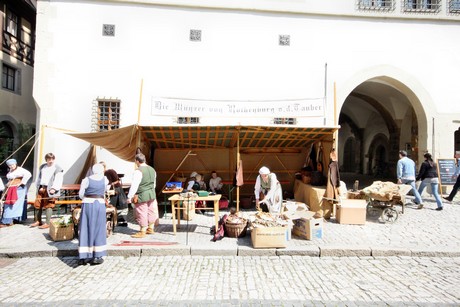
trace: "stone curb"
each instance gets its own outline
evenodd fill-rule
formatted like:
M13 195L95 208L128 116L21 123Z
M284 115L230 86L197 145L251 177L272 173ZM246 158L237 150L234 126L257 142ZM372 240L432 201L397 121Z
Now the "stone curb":
M452 249L436 250L411 249L390 247L386 248L380 247L365 247L357 246L353 247L335 246L307 246L288 248L263 248L257 249L247 246L241 246L230 248L223 248L215 249L208 247L199 248L195 247L176 245L150 247L116 247L108 250L108 256L134 257L151 256L201 256L205 257L240 256L254 256L258 257L271 256L333 257L397 257L401 256L410 257L460 257L460 251ZM50 249L44 250L38 250L22 251L6 250L0 252L0 258L21 258L44 257L78 257L78 249Z

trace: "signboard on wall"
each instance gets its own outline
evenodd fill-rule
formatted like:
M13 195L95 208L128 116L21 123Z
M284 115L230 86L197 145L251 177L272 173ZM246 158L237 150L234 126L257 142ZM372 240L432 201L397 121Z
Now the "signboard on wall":
M238 101L196 100L155 97L150 97L150 116L190 116L194 117L207 116L240 117L320 117L325 115L324 98L320 98L267 101Z
M454 185L456 181L456 178L452 178L456 170L455 159L438 159L437 162L438 168L438 172L441 186L442 185Z

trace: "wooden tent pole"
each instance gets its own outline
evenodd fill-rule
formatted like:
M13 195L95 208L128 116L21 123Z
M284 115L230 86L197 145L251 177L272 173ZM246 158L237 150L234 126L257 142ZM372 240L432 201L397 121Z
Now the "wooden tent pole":
M143 79L141 79L140 92L139 100L138 111L138 115L137 124L139 125L140 120L141 108L142 101L143 85Z
M169 178L166 182L169 182L176 173L178 170L188 157L188 156L192 154L192 152L190 149L187 154L186 154L182 160L176 168L174 172ZM163 191L166 186L166 183L165 184L161 190Z
M336 87L336 82L334 82L334 89L333 87L334 95L334 125L338 126L337 111L337 106ZM338 130L335 130L333 134L333 142L332 146L337 150L338 138Z
M237 171L240 166L240 156L239 139L239 130L238 130L237 147ZM240 197L239 192L240 194L240 188L238 184L237 187L236 204L236 209L238 213L239 211L239 205ZM235 175L236 177L236 174Z
M37 160L40 162L43 156L44 136L44 125L41 125L40 130L39 141L40 139L39 151ZM37 163L37 168L36 170L38 174L38 171L40 163Z

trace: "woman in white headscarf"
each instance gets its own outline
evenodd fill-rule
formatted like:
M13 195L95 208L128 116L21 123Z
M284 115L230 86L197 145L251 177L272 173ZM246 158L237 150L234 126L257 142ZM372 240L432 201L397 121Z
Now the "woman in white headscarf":
M282 190L281 185L277 178L275 174L270 172L270 171L266 166L260 168L259 175L256 180L254 192L255 193L256 207L257 211L261 209L260 204L265 204L267 208L262 208L264 211L272 213L280 213L281 209L282 201Z
M7 185L8 187L4 192L6 195L3 210L3 215L1 221L0 228L8 227L14 225L13 220L20 221L27 219L26 213L27 207L25 203L25 198L27 194L27 183L32 176L32 174L27 170L17 165L17 161L14 159L10 159L5 162L9 168L9 171L6 176L9 181Z
M106 217L106 207L105 196L109 183L108 179L104 175L104 170L103 165L98 163L92 167L93 174L83 179L80 187L79 196L82 200L82 208L79 223L79 242L78 246L79 258L79 265L84 265L88 263L95 265L103 263L103 256L107 256Z

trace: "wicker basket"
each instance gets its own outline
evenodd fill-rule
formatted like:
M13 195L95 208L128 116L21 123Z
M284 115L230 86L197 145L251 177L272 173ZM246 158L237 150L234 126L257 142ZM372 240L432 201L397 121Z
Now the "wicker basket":
M247 220L243 219L241 223L225 223L225 232L228 237L239 238L245 237L247 232Z
M74 224L69 224L68 226L64 226L54 225L56 224L52 222L50 223L49 234L53 241L59 241L72 240L74 237Z

